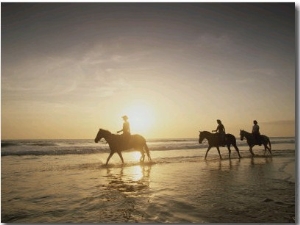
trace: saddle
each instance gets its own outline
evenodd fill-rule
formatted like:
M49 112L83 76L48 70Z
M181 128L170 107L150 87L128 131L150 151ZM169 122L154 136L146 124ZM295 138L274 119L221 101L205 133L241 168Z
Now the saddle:
M259 136L254 134L251 135L253 135L254 143L255 144L261 146L262 144L262 140L260 139L262 139L260 135Z
M119 136L121 136L122 143L126 150L127 149L128 149L130 145L131 135L132 134L124 134L126 135L123 134Z
M226 136L223 138L225 139L223 139L221 134L217 133L216 135L218 135L218 141L219 141L218 145L224 147L225 147L226 143L227 145L226 140Z
M226 143L227 145L226 140L222 140L220 137L219 142L219 146L225 147Z

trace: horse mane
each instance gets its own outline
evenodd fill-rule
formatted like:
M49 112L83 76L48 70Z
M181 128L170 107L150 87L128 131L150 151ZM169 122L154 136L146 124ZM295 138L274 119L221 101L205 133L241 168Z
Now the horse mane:
M100 130L108 134L112 134L111 133L109 130L101 129Z
M198 131L201 133L206 134L204 133L209 134L215 134L208 131Z
M240 130L240 131L248 134L252 134L251 133L246 131L243 129Z
M212 132L206 131L201 131L204 133L210 133Z

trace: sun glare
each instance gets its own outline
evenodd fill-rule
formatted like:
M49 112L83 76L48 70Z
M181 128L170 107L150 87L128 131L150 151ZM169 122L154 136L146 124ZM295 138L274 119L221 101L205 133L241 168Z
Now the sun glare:
M153 109L148 105L144 103L136 103L123 110L123 114L128 116L131 130L131 133L134 134L136 133L143 134L147 133L153 125L155 119Z
M135 161L139 161L141 157L141 153L137 151L133 151L135 152L131 152L131 158Z
M131 178L134 181L138 181L142 179L143 175L142 169L140 165L136 165L138 166L134 166L129 169Z

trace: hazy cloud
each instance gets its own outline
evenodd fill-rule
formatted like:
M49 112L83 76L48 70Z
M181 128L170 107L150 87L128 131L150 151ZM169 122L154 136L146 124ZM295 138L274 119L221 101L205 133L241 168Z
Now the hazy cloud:
M253 69L245 71L248 74L259 76L266 76L273 77L277 75L276 71L272 68L255 68L257 69Z
M296 125L295 120L279 120L275 121L270 121L264 122L260 122L260 124L271 125Z

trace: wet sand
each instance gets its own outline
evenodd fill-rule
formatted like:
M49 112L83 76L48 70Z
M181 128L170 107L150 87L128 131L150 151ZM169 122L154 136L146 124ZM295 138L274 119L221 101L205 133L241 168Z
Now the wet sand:
M99 156L95 155L82 156L74 155L69 155L61 157L53 156L2 157L2 223L16 222L21 223L100 223L119 222L124 223L133 222L146 223L281 223L293 223L295 216L295 154L268 157L244 157L240 159L226 159L210 158L205 161L202 156L189 161L183 159L179 162L158 162L148 163L140 164L136 162L129 162L122 166L117 160L107 167L100 163Z

